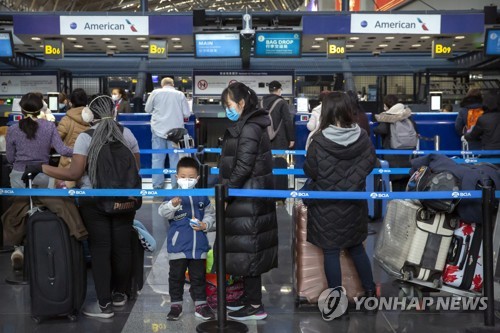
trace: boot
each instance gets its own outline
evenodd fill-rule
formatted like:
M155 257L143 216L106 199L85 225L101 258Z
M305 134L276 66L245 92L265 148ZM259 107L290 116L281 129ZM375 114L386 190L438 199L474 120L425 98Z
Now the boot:
M369 298L378 298L375 290L367 290L369 291L365 291L365 299L366 297L364 304L365 313L368 315L376 315L378 311L378 307L372 310L368 310L368 308L372 309L372 307L376 304L373 304L374 302L375 301Z

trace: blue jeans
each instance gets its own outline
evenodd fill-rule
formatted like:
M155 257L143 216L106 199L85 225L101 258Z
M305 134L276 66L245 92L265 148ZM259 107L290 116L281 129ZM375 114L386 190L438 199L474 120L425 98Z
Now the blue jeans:
M173 149L173 142L160 137L152 133L152 149ZM165 169L165 162L166 154L152 154L152 169ZM152 176L153 188L158 189L162 189L164 186L164 181L165 179L163 174L156 174ZM176 169L179 159L179 154L169 153L169 168ZM171 175L171 180L172 188L176 188L177 184L175 175Z
M370 262L365 250L363 244L359 244L346 249L350 254L354 263L363 287L365 291L375 291L375 286ZM329 288L334 288L342 285L342 276L339 256L341 249L323 249L324 255L324 266Z

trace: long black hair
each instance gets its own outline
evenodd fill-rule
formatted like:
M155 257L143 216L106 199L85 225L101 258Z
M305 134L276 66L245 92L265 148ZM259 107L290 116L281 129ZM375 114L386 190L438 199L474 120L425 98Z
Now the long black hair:
M38 124L36 118L40 113L43 107L43 100L38 93L27 93L20 100L19 104L22 110L22 114L26 117L19 121L19 127L26 135L29 140L34 139L38 128Z
M322 105L320 128L321 131L327 128L331 125L338 125L343 128L347 128L352 127L354 121L355 123L352 111L352 104L349 96L345 92L334 91L326 96L323 100Z
M258 98L254 90L253 90L244 84L239 82L235 82L230 85L222 92L221 96L222 106L227 107L229 99L237 103L244 99L245 104L243 114L249 111L256 109L258 104Z

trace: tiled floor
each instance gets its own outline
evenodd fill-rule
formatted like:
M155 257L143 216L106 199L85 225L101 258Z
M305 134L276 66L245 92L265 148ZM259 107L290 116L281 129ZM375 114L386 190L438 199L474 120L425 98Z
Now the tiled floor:
M10 254L0 254L0 333L29 332L157 332L165 333L174 332L196 332L196 327L201 321L193 316L193 305L186 291L183 316L179 322L166 322L166 314L169 308L168 283L168 263L164 241L166 235L167 225L156 213L159 204L146 203L136 215L149 229L158 242L158 250L153 254L147 254L145 262L146 284L137 300L116 311L115 318L98 320L80 316L76 322L71 322L66 319L50 320L38 325L30 319L29 286L14 286L5 283L5 278L12 274L10 267ZM296 309L292 287L291 231L292 223L290 205L278 206L280 247L279 268L263 275L264 303L269 316L266 320L257 322L251 321L246 323L250 332L269 333L288 333L292 332L311 333L346 332L464 332L470 327L482 326L483 314L479 312L445 312L437 313L412 311L408 312L381 311L375 316L368 316L362 313L350 313L350 319L330 322L323 321L316 307ZM384 296L396 296L399 292L399 285L374 264L374 275ZM95 299L92 278L89 270L88 299ZM371 254L377 234L368 237L366 247ZM381 226L376 223L370 226L376 230ZM500 325L496 326L496 332L500 332Z

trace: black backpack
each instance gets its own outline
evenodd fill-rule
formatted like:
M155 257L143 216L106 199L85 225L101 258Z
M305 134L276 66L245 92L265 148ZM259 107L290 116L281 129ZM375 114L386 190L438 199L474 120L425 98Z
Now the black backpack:
M136 161L134 155L129 148L119 141L107 142L100 150L97 160L96 180L96 188L101 189L138 189L142 188L142 180L138 171ZM103 197L96 201L99 208L107 213L114 214L133 212L139 209L142 204L142 197L134 197ZM92 137L94 129L90 129L85 132ZM124 128L120 127L122 132Z

